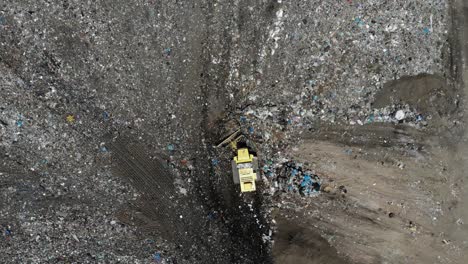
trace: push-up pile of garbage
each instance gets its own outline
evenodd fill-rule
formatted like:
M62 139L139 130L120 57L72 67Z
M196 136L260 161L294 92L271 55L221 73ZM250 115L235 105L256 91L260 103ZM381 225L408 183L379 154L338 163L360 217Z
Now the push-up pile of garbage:
M268 162L263 166L262 171L266 178L272 182L270 193L274 194L279 192L297 194L306 197L317 196L320 192L322 180L312 171L307 169L304 164L289 160L273 164L272 162Z
M290 161L283 165L277 179L278 185L281 186L280 189L287 192L299 193L303 196L313 196L318 194L320 190L321 183L319 177L311 171L305 169L301 163L297 163Z

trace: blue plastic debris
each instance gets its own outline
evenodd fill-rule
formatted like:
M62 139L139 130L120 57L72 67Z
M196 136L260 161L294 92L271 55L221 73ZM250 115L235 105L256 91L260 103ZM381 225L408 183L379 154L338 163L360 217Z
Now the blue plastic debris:
M219 164L219 160L215 159L212 159L212 164L213 166L217 166Z
M0 17L0 25L5 25L6 24L6 20L5 17L1 16Z
M283 191L298 193L304 196L309 196L314 195L320 191L320 178L311 171L304 170L303 164L294 162L293 161L289 161L283 164L283 168L279 173L284 176L280 177L279 180L281 186L286 186Z
M361 18L357 18L359 17L355 18L355 20L354 21L360 26L364 25L364 23Z
M367 122L370 123L374 122L375 118L373 114L372 114L367 118Z
M426 26L423 30L423 32L426 34L428 34L432 31L428 28Z
M8 228L6 228L5 233L6 236L11 236L11 232L12 233L10 229Z
M241 116L240 119L241 122L246 122L247 120L248 119L244 116Z
M313 101L316 101L320 98L316 95L313 96Z
M160 263L162 260L161 254L158 252L156 253L154 253L153 256L153 260L158 263Z
M17 120L16 123L17 127L22 127L23 125L23 121L21 120Z
M297 169L293 169L291 172L291 176L293 177L297 175L298 171Z
M419 113L416 117L416 120L419 122L424 120L424 117L420 114Z
M164 53L166 56L170 56L172 52L172 49L170 48L165 48L164 51Z
M150 244L154 244L156 242L152 239L146 239L146 242Z
M102 113L102 114L104 121L108 121L109 119L109 113L105 111Z
M304 187L308 185L312 184L312 180L310 176L311 175L305 175L301 183L301 186Z
M249 127L248 129L250 134L254 133L254 128L253 127Z
M101 152L108 152L108 151L107 147L103 146L101 146L100 149Z
M173 151L175 147L174 146L173 144L169 144L167 147L167 148L169 151Z
M307 174L305 174L303 180L301 181L300 188L301 186L300 190L301 194L305 195L309 195L312 193L316 193L320 191L320 183L319 183L309 175Z
M209 220L213 220L217 218L218 218L218 213L215 211L211 212L209 212L208 217Z

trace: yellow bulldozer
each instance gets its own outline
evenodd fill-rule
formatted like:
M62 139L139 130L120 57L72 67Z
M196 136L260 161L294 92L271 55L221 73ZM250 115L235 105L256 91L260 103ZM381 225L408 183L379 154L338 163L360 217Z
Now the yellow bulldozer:
M247 146L241 146L240 142L241 142L246 138L241 133L240 128L231 134L220 143L219 143L217 147L220 147L228 145L235 151L235 155L231 161L232 167L233 182L240 185L241 192L252 192L256 190L256 182L260 180L258 169L258 158L251 152Z

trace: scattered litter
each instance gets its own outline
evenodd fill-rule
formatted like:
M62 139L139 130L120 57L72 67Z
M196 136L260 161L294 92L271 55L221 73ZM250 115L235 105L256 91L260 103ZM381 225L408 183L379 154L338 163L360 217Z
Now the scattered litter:
M214 220L218 218L218 214L217 211L212 211L214 212L209 212L208 216L207 216L209 220Z
M408 75L434 71L448 77L440 61L446 42L445 26L448 17L445 3L438 1L388 1L360 3L349 1L312 1L295 9L296 5L276 3L271 8L278 11L277 19L272 17L271 47L263 45L259 58L243 58L245 54L255 53L255 47L249 53L242 49L248 42L236 28L233 34L236 45L222 64L230 70L224 92L240 103L227 106L239 109L240 121L243 131L249 132L258 149L263 180L271 183L273 191L295 195L311 196L322 191L347 193L345 186L323 186L320 177L311 170L313 166L285 160L288 156L288 149L300 146L298 131L309 131L320 126L319 121L325 124L340 123L362 125L379 122L400 122L421 125L430 119L413 106L390 103L387 107L372 109L373 96L386 82ZM35 23L28 23L49 14L38 1L36 12L32 17L26 12L12 15L23 29L17 37L6 38L5 45L11 46L13 60L17 54L28 54L27 63L19 65L24 82L20 78L4 76L6 86L22 82L10 94L19 94L21 102L17 103L7 92L5 96L6 106L22 105L4 117L10 127L0 126L6 149L20 161L27 161L33 153L36 157L51 157L50 177L40 177L45 196L51 194L59 198L68 186L78 187L68 195L77 194L80 201L95 193L99 197L91 200L96 206L67 209L67 203L59 203L60 209L69 214L61 229L47 224L48 218L31 220L31 228L35 231L31 239L40 233L41 244L46 241L45 231L57 239L57 245L65 245L60 236L60 232L73 232L80 225L67 219L85 219L94 229L89 238L80 233L76 237L90 245L90 254L97 257L97 262L118 262L108 250L123 247L132 233L111 222L115 226L101 225L111 214L104 209L113 209L132 195L131 191L113 183L112 178L94 164L94 154L84 151L97 148L93 139L88 146L86 140L99 138L106 132L129 126L137 115L146 119L145 128L160 127L161 133L153 136L164 142L158 147L173 151L177 144L178 153L171 153L173 164L189 165L187 160L200 155L192 152L191 144L184 147L176 142L189 143L197 120L186 125L181 119L186 109L181 103L192 103L190 96L178 96L186 90L163 88L176 86L184 76L157 66L161 62L153 59L155 54L166 61L174 54L169 44L153 51L145 39L134 44L135 51L129 49L119 32L100 30L102 25L95 21L95 16L81 16L78 9L72 10L80 19L79 38L86 44L97 45L96 62L91 54L80 54L81 44L74 57L80 60L87 59L90 69L98 69L105 80L84 80L89 74L86 69L69 69L70 54L64 56L49 37L47 25L43 28L44 38L38 37ZM163 12L160 19L150 19L152 24L139 31L158 30L151 41L162 42L167 33L174 35L170 43L178 43L186 32L179 35L176 25L171 25L171 19L164 19L167 14ZM90 115L88 103L106 102L106 108L93 112L97 120L86 119L86 124L72 131L65 129L67 124L81 121L78 116L61 112L65 106L69 112ZM59 88L54 98L36 98L33 92L62 83L78 89ZM153 245L142 257L160 262L164 261ZM213 35L216 42L212 54L224 58L224 42ZM189 65L197 62L189 45L180 49ZM17 128L27 126L28 134L20 136L20 143L10 149L7 144L16 140ZM231 32L230 22L214 24L213 32ZM97 169L99 177L91 177L88 182L74 172L83 169L83 175L94 175L85 168ZM109 130L101 123L110 119L110 114L103 109L111 111L116 126ZM27 46L31 39L42 49L36 54ZM16 120L17 111L27 112L28 119ZM27 208L35 206L26 205L24 216L39 216ZM75 256L69 247L61 253L69 255L73 263ZM112 21L115 15L108 16L101 12L103 22ZM262 55L273 48L278 50L274 57ZM271 63L277 61L279 57L284 57L281 63L270 69ZM6 220L18 212L5 210ZM135 252L133 248L128 248L129 252L119 252L118 257ZM183 167L182 179L186 180L189 169ZM215 81L221 76L204 71ZM121 56L102 56L113 50ZM38 256L38 251L32 246L30 256ZM101 84L105 86L97 93L91 92ZM140 86L148 86L149 91L134 89ZM150 145L159 143L145 141L147 137L140 143ZM90 3L83 2L83 10L88 10ZM139 104L145 97L152 97L145 104ZM155 85L162 88L162 93L151 88ZM93 245L104 254L92 252ZM167 117L174 121L162 126ZM106 146L100 146L98 151L107 152ZM0 16L0 24L6 24L5 17ZM228 25L219 31L215 25ZM20 87L33 87L25 93ZM39 194L35 186L29 193ZM121 262L140 262L124 258ZM169 3L168 10L174 10L175 5ZM430 26L426 14L432 14ZM136 137L143 129L134 129ZM138 77L148 77L142 84ZM82 158L75 157L75 153L83 153ZM116 239L106 240L98 237L112 237ZM52 102L57 102L52 109L48 105ZM345 154L352 155L352 150L345 150ZM38 76L50 72L53 76ZM288 44L288 36L295 36ZM57 186L62 182L67 182L66 186ZM22 9L13 5L11 10ZM71 153L70 145L76 146ZM134 74L125 75L126 70ZM200 100L194 107L202 105ZM11 204L7 208L21 205ZM18 42L26 45L13 45ZM39 175L45 172L36 170ZM102 244L94 245L96 240Z
M183 195L187 195L187 189L182 187L178 186L179 190L179 193Z
M162 260L161 253L158 252L153 254L153 259L155 262L160 263Z
M323 192L327 193L331 193L333 190L334 189L330 186L326 186L323 188Z
M70 114L66 116L66 120L68 123L72 123L75 122L75 116L71 114Z
M347 190L345 186L344 185L340 185L342 186L339 186L339 190L340 190L342 194L346 194L347 192Z
M310 171L304 171L302 163L297 163L290 161L281 165L281 170L278 175L278 186L282 186L282 191L297 193L303 196L313 196L317 195L320 191L321 182L319 177Z
M423 115L419 114L416 116L416 121L420 122L424 120L424 119Z
M405 117L405 112L402 110L398 110L395 115L395 118L399 121L403 120Z
M16 123L17 128L18 127L22 127L23 125L23 121L21 120L17 120Z
M104 121L108 121L109 119L109 113L105 111L102 113L103 119Z
M364 24L364 23L361 18L357 17L357 19L356 17L354 21L360 26L363 26Z
M404 169L406 165L402 162L398 162L397 164L398 168L400 168L402 171Z
M9 237L10 236L12 235L11 229L8 227L5 229L5 236Z

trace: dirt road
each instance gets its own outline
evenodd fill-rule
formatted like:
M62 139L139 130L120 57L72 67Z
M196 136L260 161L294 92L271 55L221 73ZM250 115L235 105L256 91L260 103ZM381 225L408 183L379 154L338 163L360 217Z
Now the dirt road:
M466 1L458 0L453 3L455 8L454 15L456 23L456 31L458 34L460 60L459 67L459 84L460 88L463 92L464 100L463 108L464 112L463 117L465 128L463 136L458 143L454 153L451 165L452 171L455 177L454 184L458 186L459 191L452 195L456 197L457 205L450 215L452 223L458 221L459 225L451 225L448 232L453 236L454 240L461 244L461 260L468 260L468 227L466 226L468 223L468 129L466 129L468 122L468 93L468 4Z

